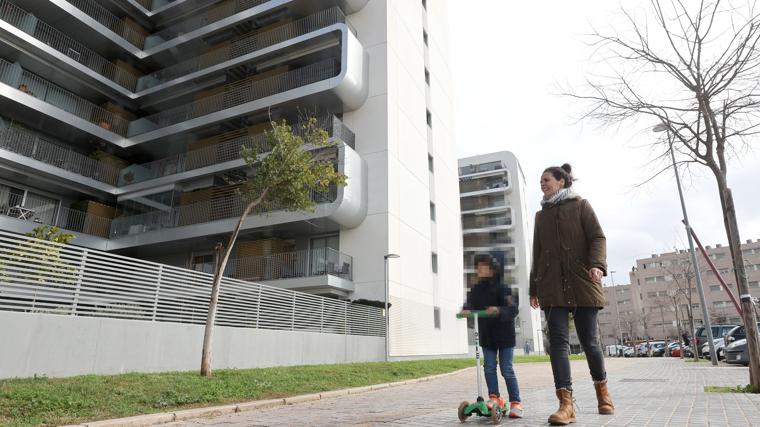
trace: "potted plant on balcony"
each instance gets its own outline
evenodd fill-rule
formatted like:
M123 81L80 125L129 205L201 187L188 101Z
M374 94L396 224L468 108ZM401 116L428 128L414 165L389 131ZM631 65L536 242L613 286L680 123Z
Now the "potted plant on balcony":
M215 248L215 264L211 298L204 336L201 369L201 376L211 376L211 351L216 308L222 276L243 223L254 208L261 208L265 211L270 211L276 208L289 211L306 211L313 212L317 205L310 195L314 192L326 193L332 186L345 186L347 176L337 171L333 159L335 148L335 142L331 141L327 131L319 127L315 117L311 116L303 119L299 124L300 128L295 131L286 122L271 122L271 130L265 132L266 138L270 151L263 157L256 147L241 147L241 156L246 162L250 170L247 179L237 191L245 207L225 247L220 241Z

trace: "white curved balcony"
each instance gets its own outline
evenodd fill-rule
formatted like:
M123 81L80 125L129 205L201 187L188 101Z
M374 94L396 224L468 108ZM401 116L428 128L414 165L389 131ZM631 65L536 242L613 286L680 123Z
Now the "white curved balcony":
M192 238L228 232L233 229L244 206L239 197L230 197L223 201L201 202L197 205L186 205L154 213L116 218L111 229L111 240L108 249L117 249ZM348 176L347 185L332 190L326 194L313 194L314 200L318 202L314 213L300 213L279 211L275 214L267 214L260 212L252 214L244 224L242 229L251 229L304 221L324 219L340 227L353 228L359 225L366 217L367 207L367 173L366 164L355 151L346 145L341 145L339 151L338 170Z

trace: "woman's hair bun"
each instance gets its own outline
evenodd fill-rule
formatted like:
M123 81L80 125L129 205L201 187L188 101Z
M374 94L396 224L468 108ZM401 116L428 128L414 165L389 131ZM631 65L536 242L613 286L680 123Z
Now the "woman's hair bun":
M570 164L566 163L562 165L561 168L562 169L569 174L573 173L572 172L572 168Z

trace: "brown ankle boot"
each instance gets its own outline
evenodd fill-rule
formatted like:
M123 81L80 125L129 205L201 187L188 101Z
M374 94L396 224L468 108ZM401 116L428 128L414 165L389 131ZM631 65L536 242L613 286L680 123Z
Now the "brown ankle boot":
M556 390L556 394L559 400L559 409L554 413L549 416L548 421L551 425L567 425L576 421L576 416L573 404L572 391L564 388Z
M610 395L609 394L607 386L607 381L606 379L602 381L595 381L594 385L598 402L598 410L599 414L606 415L614 415L614 406Z

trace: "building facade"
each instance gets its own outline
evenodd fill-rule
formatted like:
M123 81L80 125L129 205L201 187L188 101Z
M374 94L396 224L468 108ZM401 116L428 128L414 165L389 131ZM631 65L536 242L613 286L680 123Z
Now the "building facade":
M461 202L464 257L464 273L465 293L478 281L474 261L475 254L488 253L498 259L503 268L503 283L512 289L519 305L519 314L517 320L517 347L522 350L527 342L533 351L540 351L544 348L540 312L531 308L529 302L529 274L531 266L531 248L529 219L525 194L525 178L517 158L509 151L495 153L459 159L459 186Z
M675 337L690 329L688 319L690 310L697 326L703 325L703 314L688 250L679 250L673 252L654 254L648 258L638 259L629 276L631 284L604 288L607 304L600 317L603 342L612 345L620 335L624 337L662 339ZM721 285L719 279L709 267L699 250L697 256L708 311L712 324L742 324L742 320L725 289ZM705 250L722 278L738 301L738 294L729 247L719 244L714 246L706 246ZM760 240L747 240L742 249L751 295L755 298L760 297Z
M393 251L402 257L389 261L391 306L391 355L404 356L463 353L466 349L464 325L453 316L461 302L459 213L449 85L446 3L373 0L14 0L0 0L0 158L0 229L23 233L41 225L55 225L76 235L73 244L200 270L211 270L213 245L227 238L244 206L238 191L248 169L239 155L242 146L267 150L263 133L272 119L296 126L306 113L315 115L337 145L331 154L336 167L348 176L348 185L312 196L318 207L311 213L258 212L247 218L225 275L341 299L384 300L384 255Z

